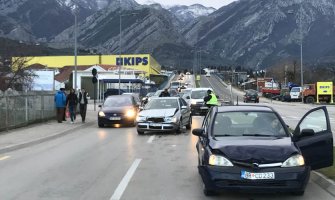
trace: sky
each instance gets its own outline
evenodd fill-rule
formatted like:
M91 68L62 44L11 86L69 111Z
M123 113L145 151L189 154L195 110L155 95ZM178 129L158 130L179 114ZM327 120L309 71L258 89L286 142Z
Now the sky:
M207 7L213 7L217 9L234 1L237 1L235 0L135 0L140 4L146 4L155 3L153 2L159 3L163 5L169 6L176 5L188 5L197 4L201 4Z

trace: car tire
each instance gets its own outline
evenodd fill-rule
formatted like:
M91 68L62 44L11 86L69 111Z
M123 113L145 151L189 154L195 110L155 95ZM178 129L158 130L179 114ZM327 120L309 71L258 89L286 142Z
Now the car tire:
M104 124L100 123L98 123L98 127L101 128L105 127L104 126Z
M178 134L182 133L182 127L183 129L182 125L183 127L182 122L182 117L179 122L179 125L176 131L177 135Z
M137 130L138 135L144 135L144 131L141 131Z
M205 196L212 196L216 195L216 192L213 190L211 190L205 187L207 186L204 184L203 185L203 192Z
M305 191L303 190L304 191L300 191L292 192L293 195L298 196L303 196Z
M308 96L305 101L307 104L314 104L315 101L313 97L309 96Z
M191 129L192 121L192 117L190 116L189 123L186 125L186 129L189 130Z

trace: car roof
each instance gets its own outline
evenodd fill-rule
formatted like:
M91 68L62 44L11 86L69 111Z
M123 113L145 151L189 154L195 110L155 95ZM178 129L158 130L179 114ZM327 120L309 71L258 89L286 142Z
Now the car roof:
M213 90L210 88L192 88L191 92L192 91L200 91L207 90L205 91L209 90Z
M177 99L181 98L177 96L175 97L154 97L151 99Z
M232 106L222 106L218 107L218 112L229 112L240 111L244 111L251 112L249 111L262 112L275 112L272 107L267 106L259 105L236 105Z

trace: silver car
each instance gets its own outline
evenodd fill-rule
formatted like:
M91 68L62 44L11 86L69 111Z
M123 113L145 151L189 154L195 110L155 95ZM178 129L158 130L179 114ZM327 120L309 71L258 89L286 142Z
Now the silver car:
M191 128L192 119L190 113L190 109L185 100L179 97L161 97L159 98L152 98L143 109L143 110L139 112L136 121L137 131L139 135L141 135L148 131L153 132L175 132L180 133L185 125L187 129Z

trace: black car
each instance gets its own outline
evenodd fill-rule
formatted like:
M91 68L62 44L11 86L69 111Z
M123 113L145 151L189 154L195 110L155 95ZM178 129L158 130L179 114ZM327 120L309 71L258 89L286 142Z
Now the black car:
M259 103L259 99L258 92L255 90L250 89L245 91L244 100L245 103L252 102Z
M192 133L199 137L196 147L198 154L198 169L204 183L204 191L205 195L210 195L214 194L219 190L234 190L252 192L291 192L297 195L303 195L310 176L310 171L330 166L333 164L333 140L328 113L326 107L320 107L310 110L301 120L298 124L294 132L290 133L282 118L271 107L259 106L242 105L236 106L212 107L204 120L201 129L194 129Z
M99 127L103 127L106 125L124 124L126 125L135 126L136 116L138 112L139 108L139 104L138 103L132 95L115 95L108 97L105 101L103 105L98 105L101 109L98 113L98 125Z

